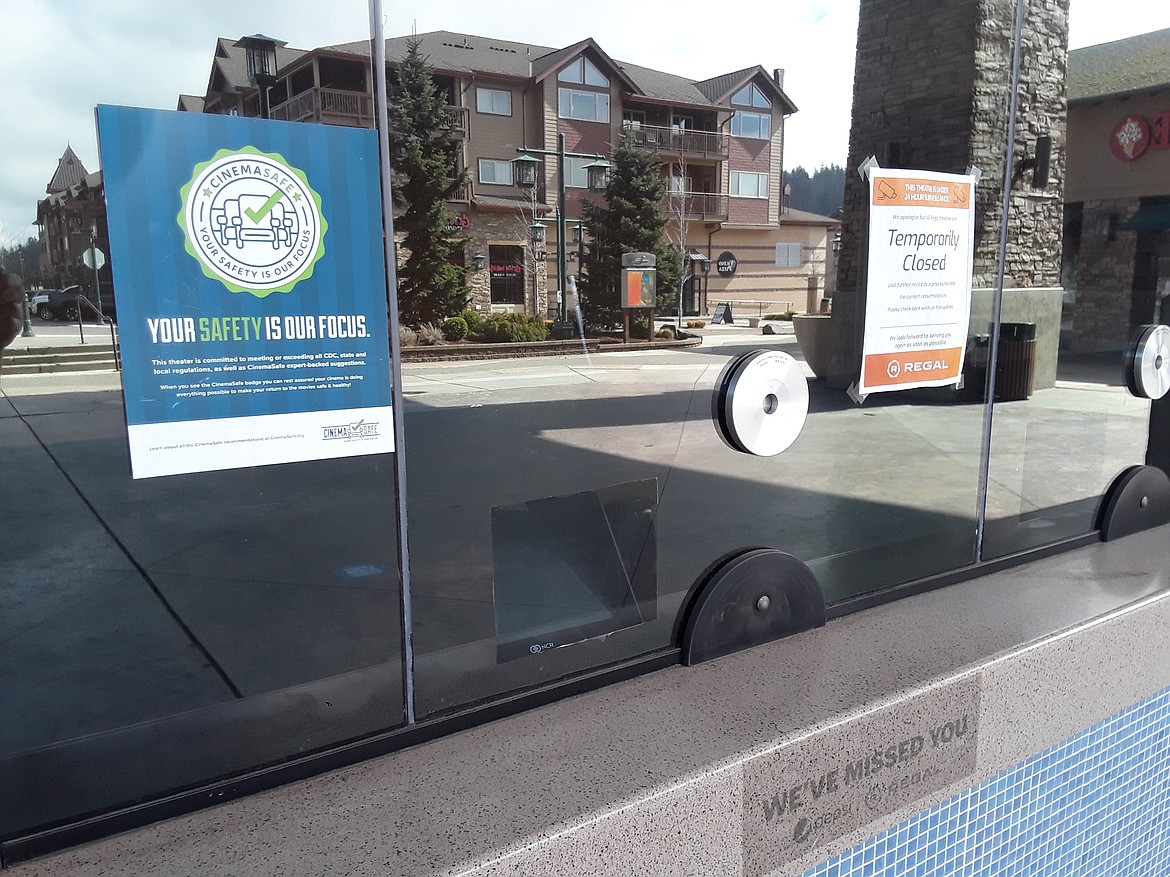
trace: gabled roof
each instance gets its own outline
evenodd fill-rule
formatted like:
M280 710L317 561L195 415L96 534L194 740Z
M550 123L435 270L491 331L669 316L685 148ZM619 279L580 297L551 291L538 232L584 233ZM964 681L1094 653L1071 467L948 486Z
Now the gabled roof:
M639 86L639 96L649 99L674 104L713 109L717 108L696 86L693 81L683 77L627 63L622 63L623 71Z
M797 112L796 106L772 77L759 64L751 67L695 83L696 88L704 94L712 103L726 103L733 94L749 82L760 84L766 83L765 90L770 92L773 99L780 101L782 112L787 115Z
M592 38L588 38L582 41L539 58L532 65L532 74L537 81L541 81L551 74L566 61L590 49L599 56L610 69L614 71L630 91L635 94L640 93L641 89L625 72L620 65L608 56Z
M187 95L180 95L178 100L177 111L183 111L199 113L203 112L205 104L205 98L201 96Z
M1170 87L1170 28L1110 42L1069 51L1066 84L1069 102L1089 100L1155 90Z
M52 195L69 189L84 180L88 173L84 166L68 144L58 163L57 169L46 187L46 193Z
M591 38L558 48L443 30L386 39L386 55L389 65L398 65L405 56L410 40L418 40L421 55L436 72L455 75L475 74L522 80L541 80L581 51L590 50L613 70L633 98L696 108L715 109L744 83L756 77L767 94L779 101L784 114L796 112L796 107L760 65L701 82L613 59ZM234 39L219 38L207 94L248 89L244 51L233 46ZM278 49L278 64L282 70L297 61L311 55L338 54L370 58L370 43L367 39L316 48L310 51L288 48Z
M386 57L389 64L397 64L406 56L408 43L413 39L418 41L421 55L431 67L440 72L455 73L480 73L526 79L531 77L531 61L555 51L549 47L447 31L435 31L416 35L388 38L386 42ZM324 48L369 58L370 45L368 39Z

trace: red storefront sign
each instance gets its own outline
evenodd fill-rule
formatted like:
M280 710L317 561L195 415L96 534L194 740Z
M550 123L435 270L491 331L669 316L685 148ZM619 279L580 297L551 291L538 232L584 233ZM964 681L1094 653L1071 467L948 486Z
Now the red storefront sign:
M1155 115L1151 122L1138 115L1130 115L1119 121L1114 127L1110 136L1110 149L1114 156L1123 161L1135 160L1140 157L1149 149L1160 150L1170 148L1170 111Z

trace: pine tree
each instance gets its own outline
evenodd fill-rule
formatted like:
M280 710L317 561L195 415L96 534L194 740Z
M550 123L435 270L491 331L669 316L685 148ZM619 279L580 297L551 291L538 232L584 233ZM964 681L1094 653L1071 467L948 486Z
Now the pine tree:
M464 240L450 237L453 217L445 204L466 182L466 172L457 172L457 157L450 136L450 120L444 111L445 103L416 40L408 42L407 52L390 94L390 156L397 183L392 187L396 207L403 211L395 219L396 231L405 235L402 246L407 258L398 267L398 288L400 319L404 326L438 322L463 310L469 298L465 269L453 264L452 257L463 250Z
M622 253L645 252L656 255L656 308L663 311L676 303L680 269L678 254L670 245L666 233L668 217L663 208L668 182L662 173L660 161L654 154L640 149L623 139L612 155L614 167L601 204L587 203L584 210L586 228L591 242L587 249L580 281L580 299L585 321L592 328L607 328L621 323L620 290Z

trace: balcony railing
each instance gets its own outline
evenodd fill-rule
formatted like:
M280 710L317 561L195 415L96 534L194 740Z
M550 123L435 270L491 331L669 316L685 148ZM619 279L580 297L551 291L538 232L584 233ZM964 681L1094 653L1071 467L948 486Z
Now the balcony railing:
M341 122L361 126L373 125L373 105L371 96L365 93L322 88L312 88L270 109L270 118L288 121Z
M469 126L469 108L465 107L451 106L445 106L443 110L444 115L448 117L453 136L463 138L467 137Z
M467 180L457 188L450 198L447 199L448 203L469 204L472 198L472 184L470 180ZM404 174L394 173L391 177L391 185L395 187L405 185L408 177Z
M669 217L676 219L707 221L722 221L728 219L728 196L722 194L681 192L673 192L666 195L663 202L663 208Z
M373 125L373 99L368 93L322 88L312 88L270 109L270 118L289 121L338 122L360 126ZM455 137L462 138L468 136L469 110L465 107L448 106L444 108L444 115Z
M640 123L625 121L622 127L622 133L634 146L668 155L725 160L729 157L729 137L726 133L718 132L699 131L678 127L647 126Z

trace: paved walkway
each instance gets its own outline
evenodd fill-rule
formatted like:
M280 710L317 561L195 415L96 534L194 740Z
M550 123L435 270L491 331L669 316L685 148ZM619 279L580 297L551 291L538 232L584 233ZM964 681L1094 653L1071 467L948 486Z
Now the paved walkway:
M811 415L794 447L769 460L733 453L719 441L711 422L711 388L729 358L767 343L796 353L794 338L739 326L711 326L698 348L509 361L417 364L404 371L407 471L420 715L539 682L546 677L668 645L681 597L706 565L731 548L772 544L812 564L832 599L960 566L972 557L984 407L873 397L861 407L813 382ZM2 725L0 755L360 671L383 666L393 693L399 652L393 468L378 456L131 481L118 376L115 372L62 375L0 376L0 497L17 509L0 552L0 685L9 712L23 720ZM658 600L655 617L628 636L554 654L547 661L498 663L494 635L492 510L550 496L558 497L648 480L656 485ZM1005 523L990 545L1000 554L1088 530L1097 499L1119 469L1143 459L1147 408L1105 372L1086 370L1028 401L998 405L988 501L991 518Z

